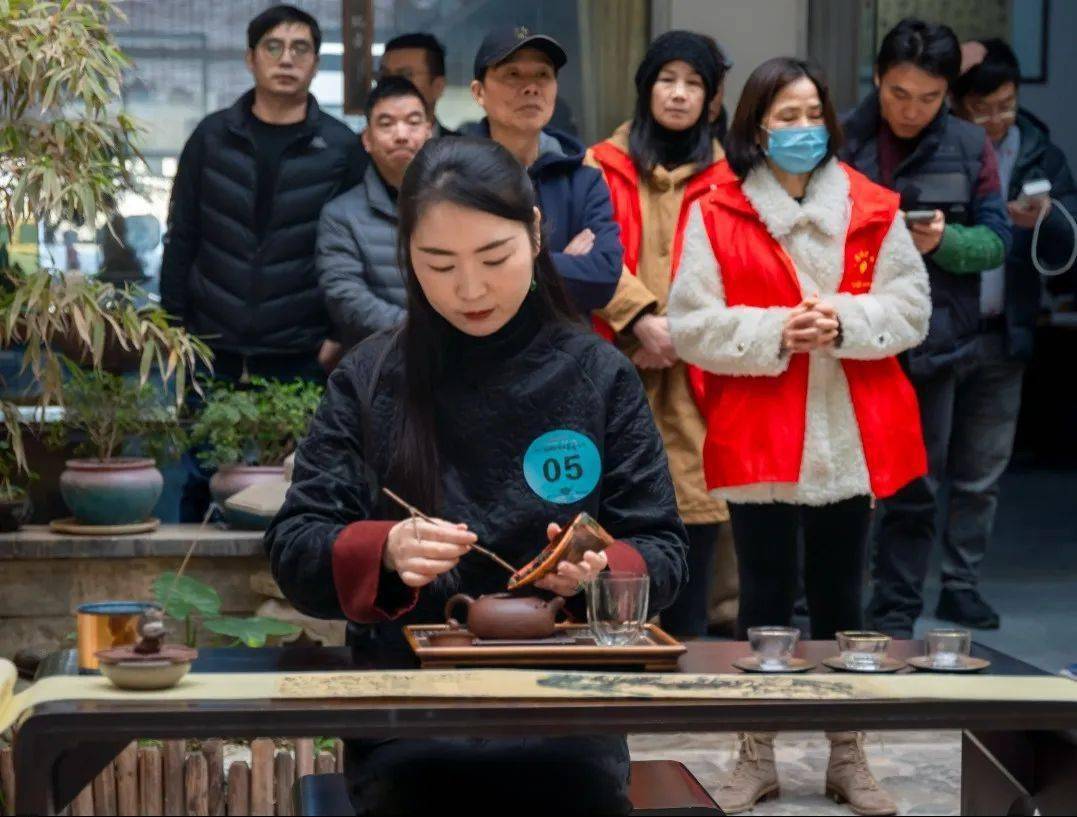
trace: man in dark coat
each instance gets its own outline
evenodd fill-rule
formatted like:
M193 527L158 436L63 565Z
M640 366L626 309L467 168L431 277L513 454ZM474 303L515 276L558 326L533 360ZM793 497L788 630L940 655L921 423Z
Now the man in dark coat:
M249 23L246 61L256 84L230 108L211 114L199 124L183 149L173 188L160 282L162 305L190 331L204 337L215 353L214 372L218 378L244 382L249 376L318 379L323 376L317 357L330 331L313 261L319 211L326 202L357 182L358 138L347 126L321 111L308 89L317 70L321 34L315 18L292 6L275 6Z
M981 301L986 310L1004 317L1005 350L1008 357L1024 365L1032 358L1035 325L1040 312L1042 279L1033 262L1033 250L1040 266L1050 271L1063 271L1073 253L1077 236L1061 209L1050 200L1058 201L1070 214L1077 214L1077 187L1064 153L1052 142L1047 125L1019 105L1020 68L1016 56L1005 42L995 39L962 44L964 73L954 85L955 112L966 120L984 128L998 155L1003 193L1014 230L1014 242L1004 266L985 273ZM1022 198L1022 189L1026 183L1042 179L1050 183L1050 195L1030 202ZM1038 244L1033 248L1033 233L1044 209ZM1059 279L1047 279L1048 288L1053 288L1062 280L1073 287L1065 274Z
M930 472L882 503L874 556L874 594L867 611L873 627L896 637L910 638L923 606L923 588L930 552L934 545L939 492L943 481L951 482L951 518L970 479L968 465L980 440L971 421L985 410L984 396L965 388L970 370L977 367L991 341L992 327L981 318L981 274L1003 263L1011 242L1011 231L1000 189L996 154L982 129L951 115L946 104L947 93L960 72L960 47L949 27L904 19L884 39L875 65L876 90L843 122L847 139L841 157L873 180L900 192L904 211L926 211L927 220L910 223L910 231L929 271L933 308L927 340L904 357L908 372L917 392ZM955 541L950 527L944 540L943 591L936 614L969 626L998 627L998 617L976 590L973 563L979 563L971 537Z
M553 115L557 91L557 73L567 60L564 50L553 38L533 34L524 27L511 27L492 31L481 44L475 62L472 94L487 116L477 127L477 134L489 137L503 145L527 168L538 194L545 238L552 252L555 265L576 308L584 315L607 304L612 297L621 274L623 250L607 187L599 170L583 165L585 147L568 134L546 129Z
M323 209L318 230L316 265L341 355L374 332L394 326L404 319L407 296L404 276L399 268L397 256L398 192L408 165L432 134L425 103L416 86L401 76L391 76L381 80L368 97L366 108L368 123L361 139L371 158L362 183L334 199Z
M446 127L436 117L436 107L446 87L445 48L431 33L415 32L397 36L387 42L381 59L379 74L382 79L392 76L402 77L413 83L424 99L432 127L432 138L457 135L454 131Z
M316 233L320 209L329 200L358 182L359 140L347 126L321 111L308 89L317 70L321 33L316 19L292 6L273 6L249 23L246 61L256 84L230 108L211 114L200 123L183 149L173 187L160 281L161 305L189 331L204 338L214 352L214 378L244 384L253 376L283 379L323 380L325 375L319 357L331 348L329 321L314 263ZM208 477L190 452L184 458L189 477L181 500L181 521L201 521L209 504Z

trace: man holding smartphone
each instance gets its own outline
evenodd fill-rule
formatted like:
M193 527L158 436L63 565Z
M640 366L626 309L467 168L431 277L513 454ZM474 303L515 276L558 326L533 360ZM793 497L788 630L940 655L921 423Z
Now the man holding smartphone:
M943 538L943 591L935 615L973 627L998 627L998 616L978 594L975 580L982 549L973 544L972 519L982 517L982 476L975 465L981 440L975 420L983 414L983 391L967 388L968 373L980 354L980 337L985 328L980 309L980 274L1003 263L1012 235L1000 191L996 155L983 130L950 114L946 104L947 94L960 73L961 55L957 38L950 28L907 18L885 36L875 64L875 91L844 122L847 141L841 157L873 180L900 191L912 239L924 257L930 276L933 310L927 340L903 359L918 395L930 473L882 503L874 555L874 593L867 612L872 627L898 638L910 638L923 608L923 586L936 532L937 500L943 480L950 483L951 511Z
M1032 261L1033 249L1041 266L1054 270L1067 264L1077 237L1062 211L1052 205L1052 197L1071 213L1077 213L1077 187L1063 152L1051 141L1047 126L1019 105L1020 66L1012 49L1000 39L967 42L962 45L963 73L952 89L956 114L984 128L999 158L1000 179L1014 233L1014 243L1005 265L985 272L980 304L985 314L1005 316L1005 350L1008 357L1023 364L1032 357L1035 322L1040 310L1041 280ZM1043 217L1037 246L1032 247L1033 231Z

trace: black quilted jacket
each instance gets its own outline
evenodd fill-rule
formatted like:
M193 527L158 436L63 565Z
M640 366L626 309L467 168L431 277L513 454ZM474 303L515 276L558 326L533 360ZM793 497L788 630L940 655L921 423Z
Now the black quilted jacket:
M181 156L172 194L160 282L161 305L194 333L204 336L213 349L250 355L313 352L329 334L329 321L315 266L315 241L321 207L359 181L359 138L343 123L320 110L313 96L309 97L305 127L283 154L273 190L258 190L257 155L250 129L252 90L231 106L204 119L189 139ZM258 236L255 225L258 198L269 196L274 201L264 235Z
M436 397L436 421L443 492L442 507L422 509L447 520L467 522L483 545L520 567L542 549L548 522L566 523L579 511L588 511L618 540L628 543L643 557L651 580L651 613L667 607L687 578L685 530L679 517L664 450L635 368L614 347L576 326L560 324L541 325L528 305L496 335L478 340L455 332L450 349L452 372ZM376 515L374 496L386 471L400 423L402 360L392 336L381 332L359 345L331 375L326 394L310 432L297 451L292 488L264 540L275 578L286 596L303 612L328 619L344 617L334 584L332 549L344 526ZM547 501L531 488L523 472L524 455L538 436L557 430L579 433L593 442L601 459L600 475L592 492L567 505ZM391 641L402 624L441 622L445 599L458 589L473 594L503 591L507 577L503 569L476 553L462 558L453 577L443 577L422 590L416 607L398 620L371 625ZM383 572L380 581L400 583L398 577ZM370 422L364 436L362 417Z

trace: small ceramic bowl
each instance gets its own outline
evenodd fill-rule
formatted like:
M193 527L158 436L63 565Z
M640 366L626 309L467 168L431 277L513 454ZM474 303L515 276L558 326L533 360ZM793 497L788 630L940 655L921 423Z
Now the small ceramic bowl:
M122 689L147 691L164 689L174 686L186 675L191 666L191 662L174 662L167 660L159 661L139 661L111 663L100 662L100 672L116 686Z
M165 644L153 653L138 653L134 645L113 648L96 652L101 673L119 688L130 690L157 690L169 688L179 682L187 673L198 654L197 650L183 645Z

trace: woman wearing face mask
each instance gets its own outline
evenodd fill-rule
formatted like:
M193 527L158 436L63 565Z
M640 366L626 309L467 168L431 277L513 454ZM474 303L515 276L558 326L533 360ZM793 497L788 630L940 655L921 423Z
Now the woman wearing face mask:
M927 470L915 395L895 356L923 341L931 311L925 268L907 230L894 195L833 158L842 137L824 80L816 68L793 58L777 58L762 64L750 77L742 93L726 143L728 170L690 212L681 265L670 298L671 333L678 354L706 371L704 468L711 494L729 502L741 587L738 635L743 639L749 626L790 624L797 584L797 536L804 532L806 586L813 639L832 639L836 631L860 628L867 538L873 497L886 497ZM830 733L831 751L826 777L826 793L861 814L894 814L896 806L869 772L860 733ZM742 735L740 755L731 780L716 797L728 813L743 811L778 792L772 734Z
M671 31L654 40L636 72L637 102L634 118L617 129L610 138L590 149L587 161L601 169L608 184L625 251L624 268L614 299L595 315L596 328L629 356L639 369L656 422L664 440L677 493L678 506L689 535L689 584L662 617L662 626L675 636L704 636L721 524L729 521L725 504L708 496L703 480L701 453L705 427L690 384L690 376L701 382L699 370L692 373L674 350L665 311L675 263L671 258L682 239L685 205L710 187L724 154L719 142L712 138L707 109L723 80L724 68L703 36L689 32ZM732 542L724 536L722 598L735 610L736 582Z
M575 320L541 235L539 210L528 174L504 148L492 141L464 138L430 141L412 162L401 187L398 247L408 289L407 318L399 330L373 336L348 355L333 374L309 435L297 450L293 485L265 540L275 578L296 607L319 616L349 618L349 642L359 655L409 653L400 631L404 624L440 622L446 600L459 591L475 596L505 590L505 570L468 547L477 541L512 564L523 566L578 512L589 512L618 542L578 565L562 562L555 574L537 583L542 592L568 597L567 609L583 617L581 584L605 568L649 576L651 615L670 604L685 578L685 539L662 446L638 378L629 361ZM526 809L554 813L626 813L628 756L625 739L609 736L548 738L351 741L346 756L356 804L365 813L425 813L457 806L484 813L527 798ZM445 523L407 521L378 494L383 485ZM543 463L550 457L565 457L555 480Z

